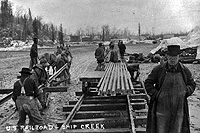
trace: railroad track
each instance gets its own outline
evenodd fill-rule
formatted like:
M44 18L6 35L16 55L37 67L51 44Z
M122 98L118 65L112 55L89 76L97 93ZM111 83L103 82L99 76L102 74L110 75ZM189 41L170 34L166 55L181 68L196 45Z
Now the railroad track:
M63 106L63 112L65 112L66 120L58 122L57 124L59 128L58 133L72 132L81 133L92 133L96 132L101 133L139 133L145 133L147 114L147 108L146 110L147 104L147 97L145 93L145 89L142 86L142 84L138 84L134 86L136 94L119 95L113 96L98 96L97 88L90 88L90 93L86 94L82 94L79 99L80 100L74 101L69 101L69 105Z
M116 75L112 73L108 74L111 79L106 80L109 88L111 84L113 89L119 82L121 87L125 86L127 90L131 91L130 93L118 92L112 94L112 96L108 93L104 93L103 95L99 95L100 89L99 83L104 83L102 78L107 79L104 72L91 72L84 74L80 77L80 81L82 81L82 92L77 92L76 95L80 96L78 101L69 101L69 104L63 106L63 112L66 117L66 119L62 121L57 121L58 130L51 132L62 133L68 132L84 133L92 133L96 132L101 133L145 133L147 116L147 105L148 99L147 94L145 90L143 82L140 80L137 84L133 84L127 80L129 76L126 67L122 65L121 71ZM46 92L56 92L67 91L66 87L55 87L51 88L46 88ZM61 70L59 70L53 75L49 79L50 83L52 81L64 70L65 66L63 66ZM5 100L0 100L2 103L8 100L11 97L3 99ZM121 74L121 80L116 76ZM5 93L10 93L8 89ZM117 66L113 68L120 69ZM116 85L112 85L115 82L116 82ZM129 84L130 86L126 85Z

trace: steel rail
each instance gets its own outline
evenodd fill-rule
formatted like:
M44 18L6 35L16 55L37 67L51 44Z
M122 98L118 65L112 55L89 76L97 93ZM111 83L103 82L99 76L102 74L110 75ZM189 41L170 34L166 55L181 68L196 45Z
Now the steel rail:
M53 81L51 80L54 80L62 71L63 73L64 68L65 70L68 64L67 62L65 65L61 67L57 72L56 70L56 74L55 72L51 77L49 77L48 81L49 83Z
M127 99L128 109L129 116L131 123L130 127L131 125L131 133L136 133L135 129L134 118L132 112L133 109L132 108L130 100L129 95L127 95Z
M62 133L63 130L62 127L66 125L69 125L76 113L80 108L82 103L85 96L85 94L83 94L80 98L79 100L73 108L72 110L65 121L61 126L61 128L60 128L57 133Z

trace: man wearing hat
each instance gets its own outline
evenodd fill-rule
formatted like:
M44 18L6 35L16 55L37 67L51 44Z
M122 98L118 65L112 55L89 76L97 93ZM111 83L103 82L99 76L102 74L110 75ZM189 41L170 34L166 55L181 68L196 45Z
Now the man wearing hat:
M33 75L37 77L36 80L37 78L36 85L38 86L43 84L46 85L48 79L48 75L45 69L48 65L49 67L49 64L45 58L41 58L40 60L40 64L36 64L33 68Z
M67 63L67 65L64 71L59 74L57 78L60 78L60 80L68 79L66 80L68 81L64 82L65 86L68 82L69 85L71 82L70 81L71 75L69 71L70 69L70 64L71 66L70 61L68 57L65 52L66 51L62 51L62 53L61 54L57 56L56 67L56 71L57 71L61 68Z
M19 133L21 130L21 126L25 125L26 117L27 114L29 117L29 124L32 125L44 125L44 122L38 110L38 105L37 107L36 102L35 97L36 99L39 95L39 91L34 81L30 76L32 74L30 69L28 68L22 68L22 70L18 73L21 73L21 76L19 80L14 83L13 94L12 98L16 105L19 112L19 120L17 124L19 129Z
M97 61L97 65L98 64L95 70L97 71L101 71L102 69L103 67L104 69L104 62L103 64L105 56L104 55L104 48L103 43L99 43L98 45L100 46L95 50L95 57Z
M38 50L37 46L38 42L38 38L34 37L33 40L34 43L31 48L30 55L31 60L30 63L30 67L28 68L32 69L34 65L35 65L39 62L37 61L38 55Z
M167 62L166 62L155 67L148 76L145 82L145 87L148 94L151 97L149 105L147 121L147 133L190 133L189 120L189 111L187 98L195 91L196 84L189 69L181 63L179 62L180 46L178 45L169 45L167 48Z

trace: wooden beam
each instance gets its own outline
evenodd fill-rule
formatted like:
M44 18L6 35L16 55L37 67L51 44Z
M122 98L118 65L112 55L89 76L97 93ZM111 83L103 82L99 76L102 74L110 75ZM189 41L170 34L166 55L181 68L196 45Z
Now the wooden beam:
M126 128L130 127L130 122L128 118L129 117L120 118L117 117L113 118L103 118L87 119L83 119L71 120L73 121L69 124L73 125L77 125L77 129L79 127L81 127L81 125L87 125L91 126L89 125L102 124L104 127L104 129L114 128L118 127L119 128Z
M145 94L137 94L133 95L130 95L130 99L147 99L147 95Z
M136 116L136 118L134 120L136 126L141 125L146 125L147 123L147 116Z
M132 106L134 110L136 110L145 109L146 105L146 103L144 102L140 102L142 103L131 103Z
M92 111L96 111L101 110L101 111L112 110L125 110L127 107L128 106L124 103L121 103L117 104L85 104L81 105L80 110L81 111L88 111L88 110ZM74 105L68 105L63 107L63 112L70 111L73 109Z
M146 133L146 128L145 128L139 127L141 128L136 128L136 133Z
M85 100L81 103L84 104L109 104L114 103L112 104L118 103L116 104L120 103L124 103L127 101L124 99L88 99L86 100ZM69 101L69 104L72 105L76 104L77 101ZM140 102L143 100L144 102L143 98Z
M57 87L46 87L45 86L44 91L49 92L67 92L68 88L68 86L63 86L65 87L61 86L63 87L59 86Z
M94 96L86 98L85 100L88 99L123 99L127 96L125 95L121 95L117 96Z
M74 119L83 119L98 118L112 118L116 117L121 118L128 117L128 115L127 111L79 111L79 113L78 111L74 117ZM65 115L67 115L71 112L69 112Z

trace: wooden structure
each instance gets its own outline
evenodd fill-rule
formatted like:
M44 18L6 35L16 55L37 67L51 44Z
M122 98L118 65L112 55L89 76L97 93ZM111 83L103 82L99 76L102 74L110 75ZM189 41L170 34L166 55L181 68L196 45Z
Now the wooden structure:
M80 81L82 81L82 92L76 92L77 96L80 96L79 100L73 101L69 101L69 105L63 105L63 111L66 115L66 120L56 122L59 128L58 133L64 132L89 133L96 133L94 132L103 133L107 132L110 133L115 133L119 132L128 133L146 133L147 108L146 110L148 99L147 94L142 81L141 80L136 84L132 84L129 73L126 67L125 63L118 62L120 63L110 63L106 64L106 71L98 71L86 72L80 77Z
M106 67L106 72L99 71L87 72L80 77L80 79L82 82L82 88L84 92L76 93L80 96L79 100L73 101L69 101L69 105L63 105L63 111L66 115L66 120L62 121L58 121L57 124L59 128L58 133L64 132L89 133L117 133L121 132L126 133L146 133L147 108L146 110L148 97L145 90L143 82L141 81L137 84L132 84L131 93L117 93L113 96L111 96L107 93L101 97L100 88L101 84L103 84L103 79L106 79L105 75L109 68L111 69L111 64ZM110 80L116 78L116 83L121 82L121 80L117 81L117 77L111 77L112 71L108 80L107 87L114 82L110 82ZM127 72L122 63L123 72ZM124 84L127 77L124 76L123 83ZM113 69L118 68L115 63Z

